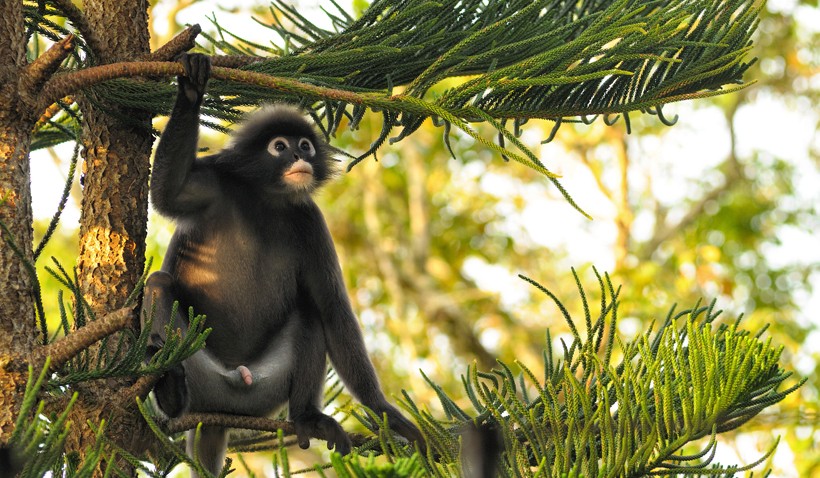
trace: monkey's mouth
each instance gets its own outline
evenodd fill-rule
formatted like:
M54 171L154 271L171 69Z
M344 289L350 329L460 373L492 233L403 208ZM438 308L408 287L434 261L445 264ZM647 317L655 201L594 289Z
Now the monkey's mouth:
M299 160L290 167L284 174L284 179L288 182L295 184L304 184L304 183L312 180L313 176L313 167L307 162L303 160Z

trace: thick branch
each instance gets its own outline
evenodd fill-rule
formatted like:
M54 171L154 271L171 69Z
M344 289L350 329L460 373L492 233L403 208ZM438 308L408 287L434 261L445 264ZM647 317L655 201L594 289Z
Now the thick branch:
M122 62L87 68L77 71L56 76L46 83L42 93L40 111L44 109L61 98L85 88L107 81L118 78L140 76L169 76L183 74L183 69L180 64L172 62Z
M55 73L64 59L70 54L74 47L74 35L69 35L53 45L24 69L21 81L26 95L36 95L41 86Z
M295 429L292 422L283 420L278 420L261 417L208 413L195 413L168 420L164 427L169 434L177 433L196 428L199 423L208 426L221 426L231 428L276 432L281 429L286 437L295 435ZM354 447L361 446L373 438L362 434L354 433L348 433ZM322 437L312 437L322 439Z
M119 407L124 408L132 406L137 398L144 401L155 385L161 374L153 374L140 377L134 384L118 392L117 396L118 396Z
M131 323L134 312L131 308L122 308L88 324L54 343L41 347L34 351L30 361L35 369L42 367L46 357L51 357L49 372L57 370L69 360L99 340L125 328Z
M227 55L223 56L216 56L212 57L212 66L231 68L240 68L261 61L269 59L269 58L259 56L243 55Z
M146 56L145 60L150 61L171 61L181 53L189 50L195 46L195 39L201 31L201 27L197 24L194 24L177 35L160 48Z
M178 55L191 49L197 45L195 41L201 30L200 25L194 24L177 35L160 48L145 57L143 61L173 61ZM213 66L232 68L239 68L266 59L265 57L245 55L227 55L225 56L212 56L212 62Z

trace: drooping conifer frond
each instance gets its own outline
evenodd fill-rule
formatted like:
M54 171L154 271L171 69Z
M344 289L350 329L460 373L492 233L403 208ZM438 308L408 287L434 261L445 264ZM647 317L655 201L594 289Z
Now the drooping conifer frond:
M340 9L327 13L333 30L324 29L281 0L274 4L270 39L245 39L220 27L217 17L212 19L218 32L204 48L218 56L204 111L217 120L235 121L246 107L279 100L297 103L309 110L330 136L343 124L355 129L367 110L381 112L383 126L371 149L360 154L359 160L373 153L397 130L391 142L408 137L429 117L444 127L445 137L454 127L498 153L552 177L547 166L517 137L526 121L541 118L557 122L586 121L601 114L608 125L622 117L629 128L629 113L645 112L656 115L661 122L672 124L663 114L663 104L717 95L745 87L743 75L752 62L746 58L762 4L759 0L612 1L514 0L501 2L481 0L378 0L357 20ZM175 90L167 83L118 79L86 88L89 98L101 105L114 105L165 114L169 111ZM58 37L65 29L47 22L49 15L60 15L60 9L31 2L25 5L32 31ZM92 66L93 58L77 54L66 61L68 69ZM497 131L498 143L486 139L474 124L483 122ZM53 135L39 144L51 143L62 134L49 124L40 133ZM218 66L239 55L241 70ZM204 120L207 125L224 130L219 121Z

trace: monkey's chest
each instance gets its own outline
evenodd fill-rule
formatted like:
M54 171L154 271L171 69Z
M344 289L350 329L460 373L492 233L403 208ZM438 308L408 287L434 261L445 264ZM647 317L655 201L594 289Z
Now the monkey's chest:
M251 350L261 347L280 330L295 311L298 297L298 278L301 259L290 243L280 237L261 237L228 230L197 235L181 233L175 273L187 306L191 306L197 314L207 314L206 325L213 329L208 341L218 347L230 343L234 348L238 342Z

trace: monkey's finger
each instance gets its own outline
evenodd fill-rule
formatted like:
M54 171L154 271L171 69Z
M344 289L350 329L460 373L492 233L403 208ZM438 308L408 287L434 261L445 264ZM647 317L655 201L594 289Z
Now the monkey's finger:
M197 66L193 80L199 85L204 86L208 80L210 76L211 65L211 61L209 57L204 55L196 57Z
M310 445L310 441L308 437L304 435L300 436L297 435L297 440L300 448L303 449L308 449Z
M351 452L352 444L346 434L344 437L340 437L340 440L336 444L335 451L342 455L347 455Z
M174 59L183 66L184 74L183 76L190 77L191 73L191 57L189 53L183 52Z

